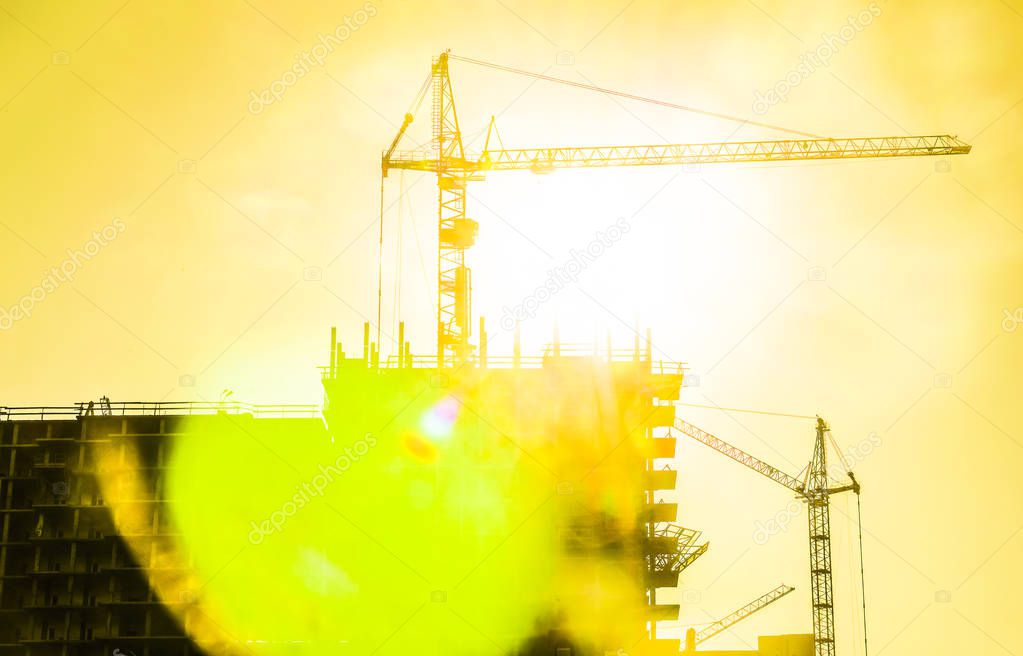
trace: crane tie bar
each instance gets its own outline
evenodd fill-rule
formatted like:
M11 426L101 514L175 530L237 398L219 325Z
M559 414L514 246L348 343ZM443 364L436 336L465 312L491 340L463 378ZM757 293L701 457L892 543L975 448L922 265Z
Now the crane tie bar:
M741 125L750 125L816 139L822 139L826 137L793 129L693 107L645 97L637 95L599 87L592 85L554 77L475 59L449 54L449 59L477 65L555 83L562 84L582 89L680 110L735 122Z

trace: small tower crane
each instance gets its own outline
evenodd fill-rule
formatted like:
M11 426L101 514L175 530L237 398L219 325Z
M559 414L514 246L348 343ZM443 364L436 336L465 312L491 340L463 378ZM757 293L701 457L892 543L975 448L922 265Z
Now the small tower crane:
M827 469L827 441L830 437L830 427L818 416L813 452L803 480L793 477L689 423L676 418L674 428L697 441L725 455L793 491L807 502L809 510L809 533L811 604L815 654L819 656L835 656L835 649L830 527L830 495L851 491L859 495L860 486L852 472L846 471L850 483L831 487Z

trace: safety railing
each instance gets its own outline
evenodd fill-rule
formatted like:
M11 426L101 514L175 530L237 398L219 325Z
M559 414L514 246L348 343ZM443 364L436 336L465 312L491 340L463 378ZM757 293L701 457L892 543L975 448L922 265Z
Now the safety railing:
M650 360L646 351L633 349L599 349L590 344L561 344L545 346L541 355L489 355L484 359L475 353L466 366L467 368L508 369L512 368L535 369L541 368L558 358L592 358L595 362L614 363L639 363L648 365L651 374L684 375L687 363L663 360ZM361 359L353 359L341 360L333 370L335 374L343 370L348 366L385 369L437 369L437 357L433 355L417 355L411 354L403 358L397 355L390 355L377 362L367 362ZM332 370L330 366L320 366L321 378L328 379Z
M251 404L240 402L195 402L89 401L67 406L0 406L0 421L70 419L95 416L171 416L224 414L257 416L262 418L285 417L318 417L321 413L321 407L313 404Z
M687 567L707 550L709 543L696 544L703 533L674 524L669 525L654 531L654 538L666 539L675 543L675 547L672 552L651 554L650 559L655 571L681 571Z

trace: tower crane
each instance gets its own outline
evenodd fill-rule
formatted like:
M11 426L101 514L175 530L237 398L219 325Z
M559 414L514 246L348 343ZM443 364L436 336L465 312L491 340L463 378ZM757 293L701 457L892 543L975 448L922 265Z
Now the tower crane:
M770 465L689 423L676 418L674 428L695 440L725 455L793 491L807 503L809 510L809 535L811 602L815 656L834 656L835 650L830 527L830 495L851 491L859 496L860 486L851 470L846 472L850 483L831 487L827 469L827 441L830 437L830 427L818 416L813 452L804 478L800 480Z
M419 108L429 88L432 92L432 132L429 146L410 151L396 149L414 118L411 112L406 115L398 133L382 157L382 174L385 178L391 169L431 172L437 175L438 201L437 368L462 365L472 359L471 328L471 271L466 265L466 252L475 242L479 226L467 212L467 183L482 180L488 172L526 170L542 173L564 168L671 165L954 155L970 153L971 146L951 135L825 138L766 124L650 99L453 55L447 50L433 60L430 74L420 89L413 106ZM490 148L489 137L482 153L468 153L463 143L449 69L451 60L473 64L591 90L792 133L804 138L766 141L730 141L703 143L506 149Z
M697 645L720 633L792 592L796 589L783 584L776 588L698 631L691 628L686 631L685 652L690 653L694 652Z

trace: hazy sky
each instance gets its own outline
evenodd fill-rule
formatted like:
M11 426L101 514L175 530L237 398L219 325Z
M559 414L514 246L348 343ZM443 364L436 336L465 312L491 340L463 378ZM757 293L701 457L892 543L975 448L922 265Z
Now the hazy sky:
M871 652L1013 651L1023 643L1017 590L1023 556L1023 416L1018 410L1023 341L1023 199L1019 192L1018 136L1023 125L1023 5L1018 0L962 2L657 2L653 0L318 3L281 0L53 2L3 0L0 4L0 95L1 197L0 361L6 373L0 404L62 404L106 395L125 400L216 399L225 388L252 402L317 402L330 325L356 350L363 320L375 319L379 158L440 50L829 136L956 134L975 146L968 157L715 168L496 174L470 188L470 213L482 226L473 253L475 308L497 332L500 318L611 224L625 220L630 230L523 326L527 348L540 348L557 318L564 339L587 342L609 330L627 346L635 318L652 327L658 356L688 362L700 385L684 391L685 402L826 416L841 444L861 452ZM721 616L784 581L800 590L715 643L740 647L759 633L809 631L804 509L763 545L756 532L774 518L788 519L787 494L695 445L684 444L680 468L682 521L705 530L713 548L682 580L683 621L697 623ZM628 144L781 137L781 133L638 104L455 63L452 73L464 134L478 148L491 114L507 146ZM394 173L388 180L383 334L392 335L396 315L406 318L415 353L432 352L435 292L435 187L430 176ZM809 456L812 422L690 409L691 420L796 474ZM837 502L835 550L838 639L850 650L860 631L851 537L842 526L852 500ZM428 101L413 123L412 139L428 136ZM787 79L784 102L756 103ZM508 350L507 334L495 336L493 350ZM302 61L309 74L285 75Z

